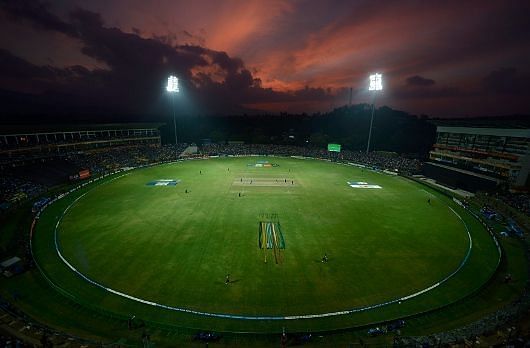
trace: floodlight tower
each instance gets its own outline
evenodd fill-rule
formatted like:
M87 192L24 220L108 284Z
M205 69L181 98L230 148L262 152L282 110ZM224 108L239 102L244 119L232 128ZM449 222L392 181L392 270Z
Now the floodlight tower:
M373 95L372 110L370 124L368 139L366 151L366 154L368 154L370 149L370 145L372 132L373 121L375 112L375 101L377 92L382 90L383 89L382 84L382 74L376 73L369 76L369 91L372 91Z
M175 94L179 92L178 78L176 76L172 75L168 77L168 78L166 90L171 94L173 113L173 118L175 137L175 147L176 157L178 157L177 150L178 141L177 138L177 129L176 125L175 106Z

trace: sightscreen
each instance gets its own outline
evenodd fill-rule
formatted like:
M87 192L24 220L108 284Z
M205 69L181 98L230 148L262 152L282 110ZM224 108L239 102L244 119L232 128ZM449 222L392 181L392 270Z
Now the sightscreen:
M339 144L334 144L330 143L329 145L328 143L328 151L333 152L340 152L341 150L341 145Z

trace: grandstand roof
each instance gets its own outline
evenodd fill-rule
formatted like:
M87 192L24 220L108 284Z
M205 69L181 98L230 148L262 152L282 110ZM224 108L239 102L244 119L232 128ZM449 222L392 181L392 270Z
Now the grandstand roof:
M432 165L438 167L444 168L449 170L458 172L472 176L473 176L487 180L493 181L497 183L501 182L500 181L499 179L486 175L467 170L460 168L455 167L446 165L439 163L434 162L430 161L432 162L427 162L427 164Z
M465 127L480 128L494 128L513 129L530 128L530 115L510 115L508 116L476 117L470 118L433 119L432 118L429 122L437 126Z
M0 134L6 134L4 135L15 134L49 133L60 132L65 132L88 131L128 129L157 129L166 124L164 123L104 123L100 124L61 124L39 125L0 125Z
M505 136L523 138L530 138L530 129L504 128L491 128L469 127L464 127L442 126L437 126L437 132L453 133L464 134L489 135L494 136Z

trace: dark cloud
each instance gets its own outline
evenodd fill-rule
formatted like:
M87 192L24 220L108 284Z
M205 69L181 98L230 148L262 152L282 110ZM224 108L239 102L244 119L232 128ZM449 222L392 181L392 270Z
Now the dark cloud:
M143 112L163 95L162 84L170 73L175 73L180 77L185 89L186 99L194 101L196 107L202 111L224 113L242 109L241 105L266 102L332 100L334 96L324 89L307 87L298 91L288 92L278 92L261 87L261 81L255 77L240 58L230 56L225 52L217 51L194 45L173 45L175 38L167 37L141 38L137 29L132 33L126 33L116 28L108 28L98 13L77 8L69 14L69 22L64 21L49 12L49 8L38 2L28 2L8 1L1 7L13 18L20 21L27 21L36 27L65 34L82 42L82 53L104 64L108 68L92 70L79 66L57 68L36 66L6 51L0 51L0 58L4 76L18 78L20 83L40 88L42 93L60 95L67 93L83 99L82 105L92 104L122 110L126 113ZM217 76L223 77L220 81Z
M47 93L51 91L59 92L70 91L78 87L80 92L83 88L80 82L89 79L95 82L96 76L101 75L101 71L91 71L84 67L79 65L72 66L63 69L51 66L40 66L34 65L16 56L5 50L0 49L0 84L3 86L9 86L11 89L23 92L39 92ZM92 91L91 87L83 89Z
M50 6L46 3L40 1L26 0L7 0L2 2L1 6L10 17L15 20L29 20L31 24L40 29L53 30L73 35L75 34L71 25L63 21L58 17L50 12Z
M323 88L311 88L308 86L304 87L306 88L296 91L295 90L294 96L302 100L310 100L317 101L330 100L332 97L332 93L331 95L330 90L326 90Z
M315 109L327 109L337 101L348 103L350 83L355 89L356 102L369 97L359 77L366 71L382 67L389 67L383 73L393 77L380 100L416 112L415 105L455 105L454 100L468 101L469 108L475 107L478 99L493 95L516 96L522 101L529 91L530 76L525 67L530 50L528 43L529 6L526 2L503 4L496 2L411 3L335 2L335 6L323 5L315 1L312 8L298 4L289 5L301 12L285 11L283 20L260 21L269 8L260 4L251 11L253 18L232 23L245 15L246 11L230 11L218 21L209 21L221 27L216 35L208 35L198 27L181 28L179 23L157 31L144 22L131 21L121 29L105 23L118 23L106 11L101 14L83 9L59 5L62 16L56 15L47 3L33 0L5 0L0 3L0 19L9 21L12 32L22 24L41 33L46 30L53 44L70 49L55 55L43 52L38 59L31 55L31 43L39 39L24 37L25 47L11 41L9 49L0 50L0 89L37 93L60 102L66 98L78 101L81 109L91 105L126 113L157 113L156 105L165 102L164 83L169 73L178 74L183 88L179 104L183 111L187 102L189 110L226 113L244 111L242 105L299 103L301 111L308 103L321 103ZM226 46L237 40L233 47L240 47L240 51L224 52ZM505 68L486 73L499 65L502 59L507 66L520 68ZM357 71L339 68L346 62ZM324 7L332 8L337 12L322 14ZM273 25L283 31L268 30ZM476 15L470 17L464 14L475 11ZM237 52L246 60L232 55ZM217 14L207 13L213 20ZM205 42L218 49L207 48ZM248 29L250 35L240 35ZM255 21L263 26L253 27ZM252 65L251 56L258 62ZM212 36L218 40L212 45ZM379 33L373 36L362 33ZM424 76L435 76L436 80Z
M414 75L405 79L405 85L395 85L386 90L386 96L398 100L403 100L407 101L420 99L425 100L430 100L446 98L461 97L468 95L470 92L451 86L441 86L437 85L436 81L419 75Z
M406 81L407 85L412 86L427 87L435 85L435 81L431 79L425 78L421 76L417 75L409 77Z
M204 109L219 112L236 109L243 100L254 102L253 98L260 95L255 91L261 89L259 80L254 78L241 59L232 57L226 53L191 45L170 45L168 39L152 38L142 38L137 33L129 34L115 28L106 28L100 14L80 9L70 12L70 22L64 22L49 12L48 7L36 2L8 2L3 5L3 10L17 20L24 20L39 28L59 32L78 39L83 43L82 53L103 63L109 68L102 70L89 70L80 66L75 66L62 69L36 66L5 51L0 51L0 59L3 76L21 79L20 82L30 85L39 80L39 85L47 93L61 93L66 90L73 94L90 97L91 102L114 105L129 112L145 110L145 105L149 105L160 98L162 92L161 85L169 73L175 73L182 79L186 89L187 98L193 99ZM270 90L266 93L270 99L284 99L283 95ZM199 67L210 67L209 73L194 74L193 70ZM216 83L210 74L223 75L224 80Z
M15 56L6 50L0 49L0 75L4 78L12 78L25 79L29 78L42 79L54 79L58 72L57 69L53 69L48 67L41 67L33 65L22 59Z
M479 81L478 85L464 90L459 88L447 86L435 86L435 80L425 78L418 75L407 78L405 86L399 86L391 92L394 97L405 99L422 99L426 100L430 99L449 98L457 97L461 98L466 97L485 97L489 95L510 95L517 96L526 95L530 90L530 73L517 71L519 70L515 68L512 67L508 68L502 68L492 71Z
M464 91L458 88L454 87L447 86L441 87L417 88L411 88L408 85L404 87L402 86L394 88L393 90L389 92L390 96L397 99L409 100L420 99L426 100L433 99L461 97L467 96L471 92Z
M519 95L528 93L530 90L530 73L523 73L514 68L502 68L491 72L482 80L482 86L487 93L494 94Z
M440 28L434 32L428 32L432 35L424 36L436 43L423 42L421 46L413 48L414 63L410 64L411 54L404 55L403 58L408 61L400 71L414 73L419 70L456 66L464 64L471 66L479 65L489 57L503 53L507 54L516 49L521 57L530 57L529 35L530 31L530 1L508 1L504 2L488 1L480 1L455 2L448 1L435 4L431 2L426 2L418 6L407 7L396 3L401 11L420 10L425 16L420 18L421 24L428 28ZM411 34L415 36L421 36L416 32ZM474 13L473 17L467 14ZM450 21L451 25L447 26Z

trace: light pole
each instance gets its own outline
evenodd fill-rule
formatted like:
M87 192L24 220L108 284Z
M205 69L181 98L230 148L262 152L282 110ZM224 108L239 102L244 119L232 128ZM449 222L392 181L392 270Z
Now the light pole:
M171 94L173 113L174 132L175 134L175 149L176 157L178 157L177 148L178 143L177 136L176 118L175 111L175 104L174 97L175 99L175 94L179 92L178 78L176 76L172 75L168 77L168 78L166 90Z
M373 95L372 108L370 124L366 153L367 155L369 152L371 139L373 122L375 111L375 103L376 95L377 91L383 90L382 85L382 74L376 73L371 75L370 74L369 87L369 91L373 91Z

